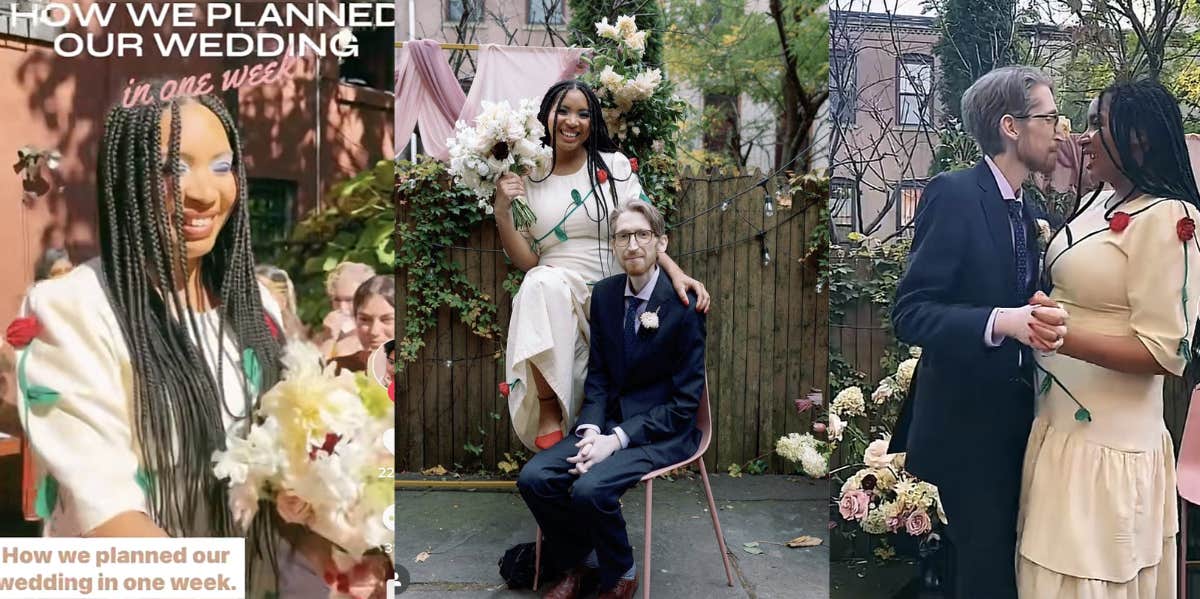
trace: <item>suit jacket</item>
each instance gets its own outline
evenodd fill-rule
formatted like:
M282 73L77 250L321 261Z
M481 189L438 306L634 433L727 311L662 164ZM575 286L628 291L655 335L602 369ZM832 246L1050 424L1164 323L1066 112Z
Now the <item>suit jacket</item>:
M593 424L607 435L618 425L629 438L628 448L643 447L659 467L679 462L691 456L698 446L701 435L696 425L699 403L705 383L705 317L695 311L695 297L690 295L690 306L682 305L675 293L670 279L660 267L656 285L645 311L658 313L658 329L640 328L632 355L625 355L624 330L626 274L615 275L598 282L593 288L590 312L590 352L584 399L576 425Z
M923 354L892 438L890 451L908 451L906 467L919 477L936 483L958 475L967 476L966 466L981 458L995 457L995 452L1023 451L1033 416L1033 356L1030 349L1007 337L997 348L984 344L984 332L994 307L1022 307L1038 288L1039 257L1036 228L1029 204L1025 202L1023 218L1028 246L1030 284L1017 290L1012 231L1005 202L988 165L981 161L975 168L937 175L925 188L915 219L915 233L906 273L900 282L891 320L898 339L923 348Z

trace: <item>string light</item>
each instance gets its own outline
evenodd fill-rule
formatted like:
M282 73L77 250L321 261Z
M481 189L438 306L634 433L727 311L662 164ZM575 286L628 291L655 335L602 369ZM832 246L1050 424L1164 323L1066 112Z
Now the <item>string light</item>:
M760 243L762 260L762 264L764 267L769 266L771 262L771 258L765 239L766 231L760 231L756 237L757 237Z
M722 201L720 205L720 210L723 212L727 211L730 207L731 201L730 199L725 199L727 200Z
M764 193L764 213L767 218L773 217L775 213L775 209L772 198L767 186L768 179L765 178L759 181L758 186L761 187Z

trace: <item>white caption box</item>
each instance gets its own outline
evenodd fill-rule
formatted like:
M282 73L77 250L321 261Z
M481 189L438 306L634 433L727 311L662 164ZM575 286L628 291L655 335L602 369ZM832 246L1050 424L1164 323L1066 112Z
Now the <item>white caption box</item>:
M106 539L84 538L0 538L0 599L242 599L246 596L245 579L245 540L240 538Z

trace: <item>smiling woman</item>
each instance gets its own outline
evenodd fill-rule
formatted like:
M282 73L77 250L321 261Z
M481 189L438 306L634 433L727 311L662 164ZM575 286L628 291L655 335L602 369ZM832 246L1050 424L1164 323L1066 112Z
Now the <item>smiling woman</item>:
M218 98L201 96L111 110L106 121L97 172L101 255L59 278L40 282L29 291L23 308L18 353L19 408L40 476L38 509L48 536L250 536L251 575L263 588L273 585L270 569L278 534L270 516L259 517L248 530L239 530L231 514L227 487L213 475L210 460L214 451L225 447L226 430L247 417L261 389L268 389L279 377L280 344L270 331L268 319L279 322L279 309L255 280L245 193L247 189L238 135L230 115Z

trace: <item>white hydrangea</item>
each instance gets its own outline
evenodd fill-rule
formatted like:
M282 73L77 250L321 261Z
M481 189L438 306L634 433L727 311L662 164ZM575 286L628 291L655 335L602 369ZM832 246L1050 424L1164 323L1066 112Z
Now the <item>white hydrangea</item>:
M900 363L895 376L899 388L908 392L918 362L918 358L911 358Z
M801 450L799 462L802 468L807 475L814 478L824 478L828 471L828 461L826 457L816 449L811 447L806 447Z
M831 405L831 413L835 413L841 416L850 417L865 415L865 399L862 390L856 386L850 386L838 393Z

